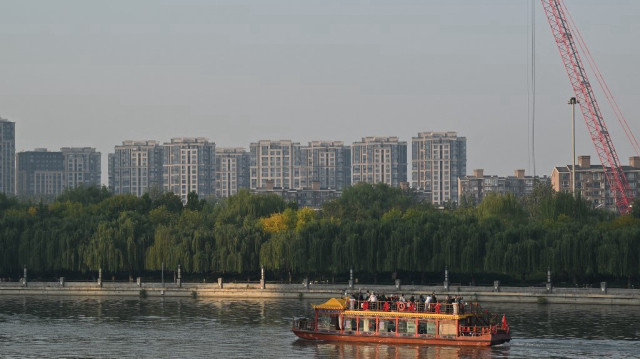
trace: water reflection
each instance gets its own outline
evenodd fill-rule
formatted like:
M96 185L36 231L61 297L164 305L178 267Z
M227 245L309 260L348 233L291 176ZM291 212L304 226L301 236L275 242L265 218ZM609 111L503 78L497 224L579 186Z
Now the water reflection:
M320 301L298 300L253 300L241 298L211 299L173 298L29 297L0 297L0 356L7 357L212 357L243 358L249 355L264 358L461 358L596 357L637 358L640 351L640 307L517 304L485 303L484 307L490 311L507 315L514 339L508 344L489 348L461 348L455 347L314 342L297 339L290 330L293 316L312 315L311 303Z
M471 359L494 358L509 358L509 353L510 347L507 345L489 348L461 347L433 346L395 345L351 343L319 343L301 340L295 341L294 346L298 346L305 349L311 349L317 358L339 358L344 359L348 358L363 359L373 358L386 359L422 358L449 359L467 358Z

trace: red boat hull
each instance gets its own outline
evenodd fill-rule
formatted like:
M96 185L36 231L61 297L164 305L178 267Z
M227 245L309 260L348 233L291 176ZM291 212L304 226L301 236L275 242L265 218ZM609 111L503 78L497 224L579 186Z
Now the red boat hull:
M479 336L470 337L444 338L405 337L393 336L365 335L330 333L318 332L292 329L295 335L301 338L309 340L372 343L395 344L439 345L458 346L488 346L501 344L509 341L510 337L505 334L490 334Z

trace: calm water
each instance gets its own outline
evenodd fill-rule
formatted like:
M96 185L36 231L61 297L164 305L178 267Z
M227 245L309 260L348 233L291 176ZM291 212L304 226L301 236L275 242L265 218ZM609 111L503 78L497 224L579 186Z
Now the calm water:
M309 342L297 339L289 330L293 315L311 315L310 300L155 299L54 297L48 298L0 296L0 357L16 358L67 357L75 358L94 357L119 358L124 357L175 358L205 357L244 358L527 358L535 357L578 358L590 357L640 358L640 307L516 304L484 304L486 309L506 314L512 329L513 340L508 344L490 348L476 349L432 346L378 345Z

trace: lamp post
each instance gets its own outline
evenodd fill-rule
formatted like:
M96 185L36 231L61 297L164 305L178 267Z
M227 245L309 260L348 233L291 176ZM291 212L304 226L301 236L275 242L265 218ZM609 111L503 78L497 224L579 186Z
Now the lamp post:
M575 106L578 102L575 97L571 97L568 102L572 107L572 174L571 172L572 178L572 193L575 199L576 197L576 183L575 179L576 171L576 164L575 159L576 161L575 146Z

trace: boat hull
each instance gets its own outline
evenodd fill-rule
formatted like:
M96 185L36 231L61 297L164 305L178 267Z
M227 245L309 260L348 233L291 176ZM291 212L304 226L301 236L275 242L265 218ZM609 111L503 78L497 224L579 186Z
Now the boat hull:
M460 346L489 346L501 344L510 341L510 336L503 334L489 334L480 336L470 337L441 338L408 337L390 336L329 333L292 329L295 335L303 339L309 340L324 341L356 342L363 343L400 344L435 345Z

